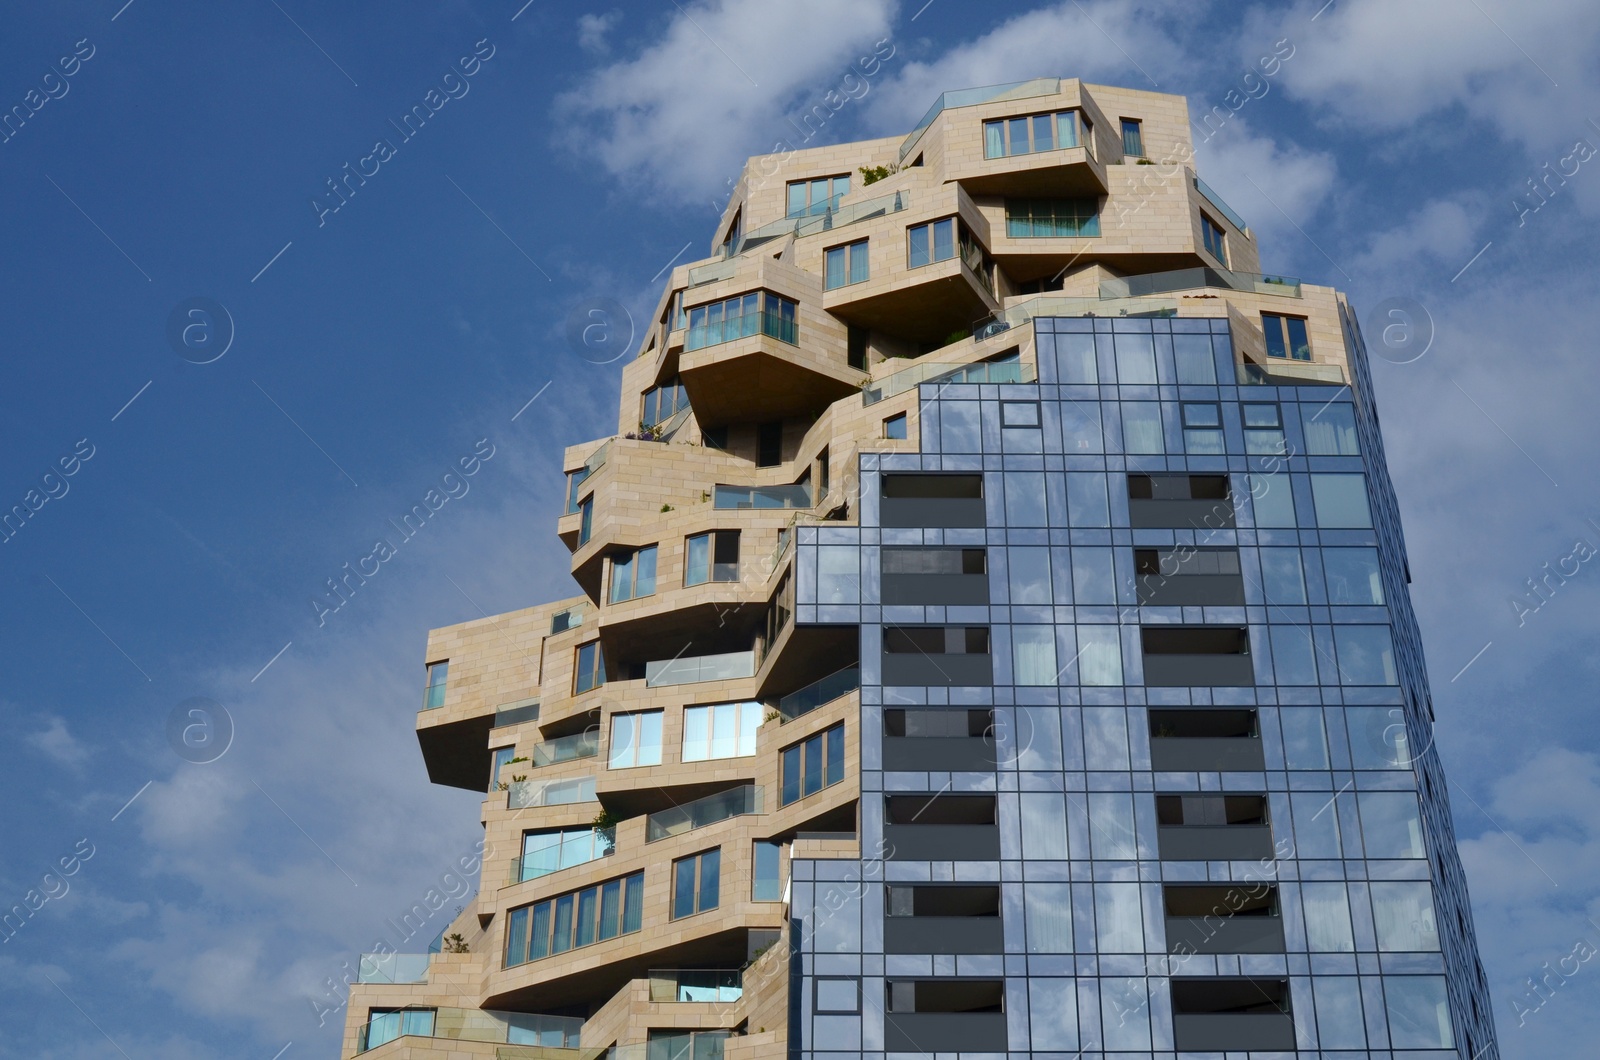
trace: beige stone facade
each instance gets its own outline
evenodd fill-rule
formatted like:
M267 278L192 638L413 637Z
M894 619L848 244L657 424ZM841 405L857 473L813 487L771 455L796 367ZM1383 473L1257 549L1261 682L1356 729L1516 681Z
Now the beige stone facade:
M802 713L784 699L849 666L857 649L851 636L798 628L784 616L795 523L854 520L858 456L918 448L918 381L971 363L1015 360L1016 379L1034 379L1031 316L1127 312L1123 291L1141 300L1135 311L1229 318L1242 360L1279 375L1346 373L1337 292L1260 275L1254 238L1196 183L1184 98L1063 79L939 113L920 134L750 159L702 261L674 267L635 358L623 369L617 435L567 449L570 509L558 522L578 591L572 598L432 631L424 664L448 663L439 703L417 713L418 734L432 781L486 792L478 895L449 928L466 950L434 954L420 983L352 985L342 1054L432 1060L593 1057L613 1048L621 1055L672 1032L727 1031L726 1060L784 1057L788 1035L787 872L790 858L857 858L859 698L848 690ZM532 918L529 908L642 872L640 928L525 961L509 932ZM697 706L759 702L762 723L743 757L686 756L686 711ZM524 835L586 826L615 821L611 853L522 881ZM783 805L784 752L842 724L842 777ZM1075 145L988 157L985 121L1068 114L1079 125ZM759 291L794 304L792 327L697 328L695 310ZM760 790L758 809L650 838L652 816L750 784ZM719 897L714 908L673 918L675 861L719 849ZM1098 220L1085 235L1029 233L1015 222L1026 204L1074 204ZM1263 314L1306 320L1310 360L1273 360L1265 347ZM822 214L788 218L790 183L845 176L850 189ZM741 985L722 1001L677 1000L674 969L728 970ZM922 265L911 257L912 230L955 218L952 255ZM653 547L654 586L625 600L615 590L621 560ZM569 1018L559 1043L521 1044L509 1012ZM613 746L620 716L659 711L659 739L633 750ZM829 288L828 252L864 242L865 277ZM646 392L681 386L691 412L644 425ZM754 843L781 845L776 891L753 892ZM393 1010L435 1011L380 1045L369 1040L367 1024ZM737 533L714 570L693 568L690 538ZM1144 156L1124 154L1123 119L1140 122ZM1206 224L1222 234L1226 262L1207 247ZM867 185L864 166L896 170Z

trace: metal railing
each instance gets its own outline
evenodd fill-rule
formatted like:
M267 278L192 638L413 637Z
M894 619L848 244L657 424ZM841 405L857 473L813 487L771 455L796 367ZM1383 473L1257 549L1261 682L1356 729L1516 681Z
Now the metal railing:
M742 998L742 971L738 969L652 969L647 974L649 985L649 1000L654 1003L701 1002L732 1002Z
M1249 293L1267 294L1298 298L1302 295L1300 279L1293 277L1264 274L1253 274L1212 267L1202 267L1115 278L1100 283L1101 300L1147 296L1171 292L1211 287L1228 289Z
M853 664L839 670L779 699L776 708L784 722L791 721L860 688L860 665Z
M533 766L537 767L553 765L574 760L592 757L598 755L599 739L599 730L590 730L576 734L546 741L534 747L531 756Z
M674 836L738 816L764 813L764 801L762 787L754 784L747 784L647 815L645 843L649 843Z

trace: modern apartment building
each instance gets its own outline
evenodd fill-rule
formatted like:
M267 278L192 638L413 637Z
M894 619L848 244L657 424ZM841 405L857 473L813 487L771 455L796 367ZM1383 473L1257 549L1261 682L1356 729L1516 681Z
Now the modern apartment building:
M886 1060L935 1053L1132 1057L1497 1058L1494 1032L1441 770L1400 525L1357 317L1339 291L1260 272L1252 231L1195 174L1184 98L1048 78L944 94L908 136L751 159L701 262L675 269L622 381L617 435L567 449L566 509L557 526L578 590L572 598L432 631L418 735L432 782L484 792L480 890L431 955L368 955L349 998L345 1057L658 1060Z

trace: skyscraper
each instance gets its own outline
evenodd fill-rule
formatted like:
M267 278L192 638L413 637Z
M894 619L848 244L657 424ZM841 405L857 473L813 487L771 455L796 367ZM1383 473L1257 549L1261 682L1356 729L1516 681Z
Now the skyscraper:
M676 268L623 378L618 435L568 449L565 515L559 521L578 596L432 632L418 732L431 781L486 792L478 894L428 955L369 954L350 994L345 1056L670 1059L1028 1053L1070 1056L1282 1055L1477 1060L1498 1055L1439 763L1401 530L1358 321L1340 292L1261 272L1251 230L1195 173L1184 98L1048 78L944 94L908 136L752 158L700 263Z

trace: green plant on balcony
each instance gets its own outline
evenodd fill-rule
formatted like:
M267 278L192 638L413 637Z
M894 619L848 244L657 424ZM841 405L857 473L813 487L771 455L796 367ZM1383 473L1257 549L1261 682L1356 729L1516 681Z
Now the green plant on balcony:
M443 940L442 949L443 953L462 954L470 952L469 947L461 933L452 933Z
M516 783L520 783L528 779L526 774L512 774L512 781Z
M615 846L615 830L621 819L613 810L603 808L593 819L592 824L596 837L604 847L606 855L613 853Z
M666 513L675 510L673 506L669 504L663 504L660 509L660 513Z
M875 166L864 166L859 169L863 179L863 186L870 185L900 171L900 166L896 164Z
M1147 158L1139 158L1136 163L1138 165L1154 165L1155 163L1151 160Z
M779 722L783 721L783 715L776 708L768 711L764 717L764 723Z
M515 764L521 762L526 762L530 759L526 756L518 756L507 760L507 764Z
M946 336L941 345L947 346L963 340L970 337L972 333L969 329L961 329L952 332Z

